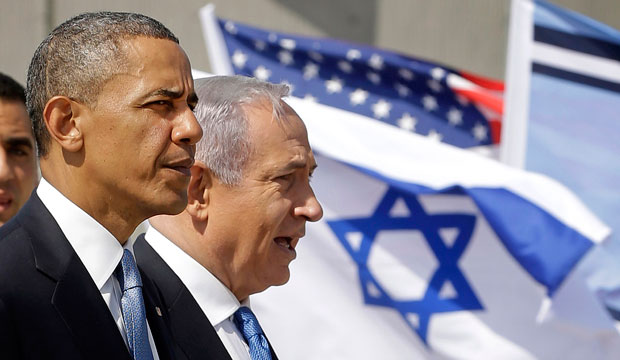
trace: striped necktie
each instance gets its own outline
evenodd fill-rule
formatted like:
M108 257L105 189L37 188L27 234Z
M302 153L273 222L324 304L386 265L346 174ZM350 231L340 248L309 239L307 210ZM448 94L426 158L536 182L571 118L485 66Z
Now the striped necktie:
M251 310L245 306L241 306L234 314L234 321L239 330L241 331L249 347L250 356L252 360L272 360L270 349L266 338L259 324L257 319Z
M148 330L146 320L144 301L142 290L142 282L133 256L129 250L125 249L121 261L115 271L122 292L121 303L121 309L125 326L129 348L134 360L153 360L153 356L148 338Z

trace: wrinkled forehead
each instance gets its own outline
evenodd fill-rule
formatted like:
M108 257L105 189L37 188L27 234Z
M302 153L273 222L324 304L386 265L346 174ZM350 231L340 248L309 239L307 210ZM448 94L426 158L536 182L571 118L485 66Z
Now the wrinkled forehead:
M142 37L136 37L126 40L122 46L125 59L121 61L117 70L106 82L106 86L118 86L120 92L125 90L138 94L147 95L158 91L167 94L174 94L176 98L187 94L194 96L194 88L189 61L185 53L180 46L171 40Z
M242 106L244 112L247 119L248 128L250 131L250 137L253 137L252 132L268 132L271 137L283 136L290 139L296 139L304 144L308 143L306 127L302 120L292 107L282 100L279 101L278 108L274 108L273 104L267 99L260 99Z

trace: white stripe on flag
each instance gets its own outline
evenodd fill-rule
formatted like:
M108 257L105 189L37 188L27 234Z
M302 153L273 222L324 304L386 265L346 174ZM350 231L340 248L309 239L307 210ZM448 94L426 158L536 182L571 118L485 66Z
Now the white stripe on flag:
M307 125L310 140L314 150L335 159L376 171L385 176L402 181L419 184L435 189L445 188L456 185L468 187L504 188L539 206L562 222L572 225L578 232L596 242L601 242L609 235L610 229L588 210L575 195L556 182L544 176L524 172L445 144L436 143L425 137L402 131L396 128L354 113L297 98L291 97L287 101L298 113ZM341 136L355 131L355 136Z
M618 83L620 83L620 62L596 56L539 42L534 42L532 50L532 60L535 62L571 72L585 75Z

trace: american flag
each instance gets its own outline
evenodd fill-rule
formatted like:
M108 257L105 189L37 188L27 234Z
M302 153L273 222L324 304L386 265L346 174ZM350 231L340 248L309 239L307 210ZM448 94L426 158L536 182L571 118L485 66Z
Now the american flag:
M291 95L360 114L449 144L464 148L495 144L499 141L503 83L446 67L441 65L373 47L331 39L300 36L260 29L228 20L218 19L218 24L222 33L234 73L253 77L274 83L282 83L291 86Z

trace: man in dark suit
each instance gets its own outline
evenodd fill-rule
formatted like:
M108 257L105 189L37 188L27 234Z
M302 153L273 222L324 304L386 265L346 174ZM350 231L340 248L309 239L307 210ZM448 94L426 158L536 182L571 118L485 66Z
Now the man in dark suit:
M316 166L303 121L282 99L288 92L288 87L239 76L219 76L195 81L199 100L196 113L205 135L197 145L196 163L191 170L192 175L188 190L188 203L184 212L175 216L158 216L149 220L152 226L136 243L136 256L139 264L159 289L169 314L174 338L189 359L203 358L244 360L277 359L250 308L249 296L273 285L282 285L289 280L289 264L296 256L295 247L305 232L305 222L320 220L323 212L308 181Z
M192 111L196 101L190 65L175 36L158 21L139 14L102 12L82 14L60 25L37 48L28 71L27 106L35 134L42 176L41 182L19 213L0 229L0 359L167 359L175 357L164 309L151 280L138 272L128 238L142 220L158 214L175 214L183 210L187 202L186 192L196 144L202 133Z

